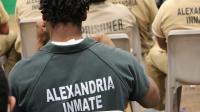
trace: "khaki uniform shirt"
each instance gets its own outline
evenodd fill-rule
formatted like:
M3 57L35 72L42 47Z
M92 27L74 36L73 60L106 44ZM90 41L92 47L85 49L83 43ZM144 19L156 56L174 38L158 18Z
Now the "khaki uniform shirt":
M3 24L8 22L9 17L7 13L4 8L2 3L1 0L0 1L0 24Z
M13 36L6 35L4 34L0 34L0 56L5 55L5 54L10 48L12 44L12 43L14 40ZM1 0L0 1L0 24L4 24L8 22L9 17L7 13L4 8L3 4L2 4ZM12 33L11 31L10 35Z
M107 2L104 2L96 4L92 4L90 7L90 9L87 16L87 20L83 22L82 27L82 29L83 33L90 34L99 34L103 33L110 34L124 33L128 35L130 40L130 46L132 47L132 43L131 42L134 41L135 38L133 30L138 32L138 27L136 21L136 19L126 6L125 6L121 4L112 4L111 2L105 1ZM138 36L138 39L140 42L139 38ZM135 54L134 51L133 53ZM139 37L139 34L138 35Z
M141 36L142 51L143 55L148 53L150 49L153 45L152 35L151 30L151 26L155 16L158 10L156 5L155 0L108 0L111 1L114 3L122 3L129 7L132 13L133 13L137 20L138 26L139 24L140 38ZM127 4L128 3L130 4Z
M16 5L15 14L18 22L23 19L30 19L40 17L42 16L40 9L39 11L40 3L39 5L40 1L41 0L17 0ZM22 51L21 44L21 40L20 35L19 33L17 39L15 43L15 48L17 52L21 53Z
M136 5L136 0L106 0L109 1L115 4L122 4L126 6L131 9L132 7L132 6Z
M153 25L152 27L154 35L161 38L166 38L169 32L169 31L179 29L199 29L200 27L200 1L198 0L167 0L161 7L153 23Z
M41 13L39 9L40 5L39 2L40 4L40 0L17 0L15 14L16 12L16 17L19 19L30 18L41 17Z

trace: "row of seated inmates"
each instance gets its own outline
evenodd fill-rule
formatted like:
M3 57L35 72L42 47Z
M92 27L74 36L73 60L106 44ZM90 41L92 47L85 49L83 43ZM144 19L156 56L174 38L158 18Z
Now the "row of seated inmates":
M116 32L125 29L128 27L133 27L138 24L139 28L142 46L142 50L143 56L145 60L145 67L148 73L157 83L159 85L162 98L163 99L159 108L157 109L164 109L164 104L165 84L164 84L167 72L167 64L166 51L164 50L166 45L166 38L169 31L175 29L198 29L199 23L193 18L199 18L198 7L199 4L198 1L190 1L182 0L182 2L174 0L169 0L165 2L158 12L157 17L156 15L157 11L154 1L146 0L141 0L139 1L135 1L135 4L128 4L134 6L128 6L130 10L128 12L127 8L121 5L114 5L110 3L105 2L100 4L93 4L90 8L88 18L92 17L90 18L95 21L90 21L83 23L83 29L85 28L86 33L98 31L99 33L99 29L90 31L90 29L99 25L98 28L102 26L107 23L114 23L112 29L106 30L102 28L102 33L110 33L106 31ZM16 14L19 20L23 18L41 16L38 12L37 7L38 9L38 2L27 2L22 0L18 1L16 10ZM109 15L107 19L106 16L99 17L104 14L106 9L106 7L109 12L109 7L114 7L119 9L117 10L112 10L113 14L117 13L117 17ZM151 25L153 21L153 31L154 37L159 41L153 45L153 41L151 33ZM123 16L119 17L118 13L120 13L119 8L126 10ZM19 48L19 39L18 37L15 44L17 49ZM96 16L92 15L96 10ZM26 13L22 11L27 11L24 9L29 9ZM95 19L100 19L96 22ZM161 45L162 49L157 44ZM102 9L106 6L105 10ZM93 23L99 23L96 25ZM99 10L97 9L99 5ZM90 16L90 11L92 12ZM155 15L156 16L155 20L154 19ZM119 25L122 23L124 25ZM89 23L91 25L89 28ZM178 5L175 3L179 3ZM118 24L116 25L116 21ZM196 2L196 4L193 3Z

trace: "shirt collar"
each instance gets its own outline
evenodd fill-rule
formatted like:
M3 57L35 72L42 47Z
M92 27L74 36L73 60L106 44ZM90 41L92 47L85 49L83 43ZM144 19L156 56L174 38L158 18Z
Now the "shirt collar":
M76 40L75 39L71 39L65 42L61 42L51 41L52 44L59 46L66 46L73 45L81 43L84 39L80 39Z
M97 43L97 42L92 39L88 38L83 39L80 43L79 43L71 45L67 45L61 46L63 45L59 46L61 45L56 45L51 42L47 43L45 46L40 49L40 51L51 53L58 54L64 54L69 53L67 54L71 53L80 52L86 49L87 49L93 45Z

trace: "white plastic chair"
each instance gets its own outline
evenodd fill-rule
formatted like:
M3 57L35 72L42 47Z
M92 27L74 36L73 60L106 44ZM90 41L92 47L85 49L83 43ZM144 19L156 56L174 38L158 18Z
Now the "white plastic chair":
M116 47L120 48L129 52L131 51L130 47L129 38L127 34L123 33L118 33L120 34L108 34L107 36L112 40Z
M114 43L116 46L117 47L123 49L132 53L138 60L138 61L142 62L141 47L141 42L139 33L138 28L136 25L134 28L127 28L126 32L122 32L124 31L117 33L108 33L107 36L111 38L111 39ZM129 46L129 49L126 48Z
M166 108L166 112L179 112L181 94L182 86L183 84L190 85L200 85L200 35L200 30L174 30L176 31L171 31L168 36L168 71L169 73L167 79Z
M20 20L20 33L21 37L22 49L22 56L23 58L27 58L33 55L36 51L37 34L36 23L38 20L42 20L39 18L35 18L31 19L28 19Z

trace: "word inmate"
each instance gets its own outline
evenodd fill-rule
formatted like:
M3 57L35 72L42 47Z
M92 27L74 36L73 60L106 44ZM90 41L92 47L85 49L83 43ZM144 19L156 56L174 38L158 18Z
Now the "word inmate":
M105 92L116 89L115 88L115 84L114 86L113 80L111 76L106 77L100 78L99 79L82 82L64 86L57 87L59 88L46 89L47 103L61 101L64 112L86 111L96 110L102 108L103 108L102 97L102 95L98 95L101 93L99 92ZM90 96L93 94L94 94L94 96ZM62 103L64 102L62 101L68 101L66 102Z
M200 7L188 7L186 8L178 8L177 15L180 16L186 16L186 20L187 24L200 24Z

